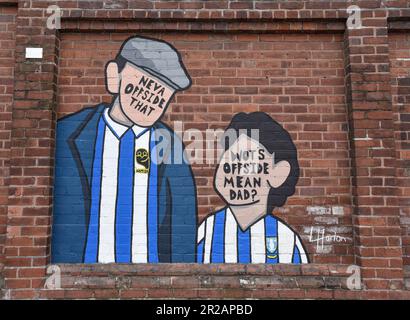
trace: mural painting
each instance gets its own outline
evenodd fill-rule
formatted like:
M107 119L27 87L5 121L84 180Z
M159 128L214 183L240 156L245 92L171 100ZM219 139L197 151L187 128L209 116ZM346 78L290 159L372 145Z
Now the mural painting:
M240 113L234 116L224 135L223 142L224 152L216 169L214 179L215 192L226 202L226 207L207 217L198 228L196 189L193 174L181 140L161 120L175 94L191 87L191 79L177 50L165 41L143 37L133 37L125 40L115 60L107 62L105 71L107 91L112 95L112 102L84 109L59 120L57 126L56 162L52 240L52 263L149 263L172 262L223 263L308 263L308 258L300 237L283 221L272 215L273 209L284 205L288 197L294 194L299 175L299 167L296 148L288 132L265 113Z
M241 113L234 116L223 137L224 152L215 173L214 182L214 188L228 206L210 216L198 227L198 262L209 263L307 263L308 259L300 238L286 223L271 214L274 208L283 206L289 196L294 194L299 175L299 167L296 148L288 132L268 115L260 112L247 114Z
M52 245L52 262L57 263L120 263L195 262L196 221L197 217L195 187L190 166L184 162L176 163L172 158L183 158L183 146L174 133L160 121L175 93L190 88L191 80L176 49L166 42L140 37L134 37L125 41L115 60L106 64L106 88L114 97L110 105L100 104L60 119L57 125L56 165Z

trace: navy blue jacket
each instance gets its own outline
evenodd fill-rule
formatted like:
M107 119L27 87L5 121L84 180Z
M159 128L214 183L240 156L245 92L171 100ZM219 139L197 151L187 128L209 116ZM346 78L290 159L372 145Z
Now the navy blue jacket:
M101 104L95 107L87 108L59 120L57 126L55 166L54 201L52 237L52 263L82 263L84 259L90 212L91 194L91 176L98 121L107 105ZM159 138L157 145L161 144L161 157L172 159L158 165L158 250L159 262L196 262L196 239L197 217L196 190L191 167L184 161L176 162L184 156L182 143L175 133L161 122L157 122L154 126L155 132L159 131L167 133Z

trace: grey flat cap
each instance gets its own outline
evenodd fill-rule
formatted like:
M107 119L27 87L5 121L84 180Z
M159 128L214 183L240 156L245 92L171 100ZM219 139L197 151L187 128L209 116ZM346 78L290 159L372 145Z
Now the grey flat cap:
M119 54L122 57L131 63L143 69L154 76L158 78L176 90L183 90L188 88L191 84L191 80L182 62L182 60L177 50L169 44L163 41L136 36L128 39L123 45Z

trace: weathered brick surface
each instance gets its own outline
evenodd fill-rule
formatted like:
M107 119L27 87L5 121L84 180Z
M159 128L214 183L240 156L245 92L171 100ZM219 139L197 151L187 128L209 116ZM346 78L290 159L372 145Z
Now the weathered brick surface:
M0 1L1 60L9 61L0 69L1 146L0 215L0 272L5 278L5 297L16 298L228 298L409 299L408 274L403 271L403 264L409 264L408 159L408 74L406 70L409 51L408 33L392 33L409 29L409 2L404 0L386 1L329 1L59 1L22 0L18 1ZM49 259L53 176L54 130L57 117L109 99L104 88L103 65L115 55L126 36L141 33L171 41L182 54L193 80L193 88L176 98L166 119L171 126L180 119L185 128L212 129L226 126L233 114L240 111L265 111L284 125L294 138L298 148L302 171L296 194L290 198L284 209L276 212L301 234L314 264L302 267L253 265L198 265L62 266L63 290L43 290ZM195 165L194 169L198 190L200 219L222 205L212 188L213 165ZM308 238L311 226L322 227L355 240L325 246L321 252ZM59 33L45 28L46 7L58 3L63 10L63 30ZM346 8L353 3L362 7L363 29L345 30ZM352 262L360 266L363 279L363 290L348 290L346 268ZM45 54L42 60L28 61L23 57L26 46L42 46ZM1 273L3 237L6 232L5 269ZM17 13L15 34L13 12Z
M333 298L337 292L345 292L348 273L345 267L333 265L312 266L252 265L245 265L241 264L221 266L191 265L188 270L185 266L173 264L163 264L161 265L61 265L61 282L62 290L39 290L33 295L29 292L20 291L15 293L16 297L20 295L30 295L34 298L50 297L59 299L68 298L80 299L85 298L154 298L168 296L172 298L269 298L274 297L289 298L298 297L322 299Z
M355 205L353 220L355 235L355 245L356 262L363 267L363 276L366 285L370 288L390 289L402 285L402 260L400 218L400 213L397 198L398 189L396 183L396 161L392 104L391 97L388 31L387 26L387 11L383 17L377 17L373 15L363 19L363 28L354 30L348 30L346 34L346 47L347 57L346 61L347 79L347 99L349 107L352 158L354 165L353 194ZM380 278L381 273L391 274L390 281Z
M16 7L0 7L0 45L1 49L0 56L0 112L1 116L0 121L0 292L4 284L2 275L2 271L4 266L4 246L6 238L7 228L8 185L9 171L11 125L12 117L13 85L15 38L15 25Z
M396 172L397 178L397 183L399 187L398 200L400 211L402 230L403 254L404 263L410 266L410 168L410 74L409 70L410 64L410 33L393 33L389 35L389 41L393 103L395 131L397 166Z
M15 74L11 132L11 148L6 249L5 254L6 258L5 279L6 288L34 288L42 285L49 249L49 240L52 204L51 204L54 144L54 111L56 59L54 53L58 45L54 32L46 28L45 17L41 23L36 19L32 19L30 7L28 1L20 1L17 13L16 28ZM26 46L43 47L45 55L43 60L25 60L25 50ZM41 274L34 272L34 268L43 266ZM40 16L33 10L33 16Z

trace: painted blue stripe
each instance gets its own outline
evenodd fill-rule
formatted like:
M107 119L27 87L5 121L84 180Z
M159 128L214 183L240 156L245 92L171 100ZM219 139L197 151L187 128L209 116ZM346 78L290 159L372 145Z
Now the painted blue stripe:
M295 243L295 245L294 252L292 262L295 264L301 264L301 259L300 252L298 248Z
M266 263L275 264L279 262L279 252L278 248L279 246L279 242L277 228L278 223L276 218L270 215L265 218L265 228L266 256ZM268 238L271 237L276 238L276 251L273 253L269 253L267 248L268 244Z
M250 233L250 228L248 228L244 233L240 228L238 224L237 228L237 232L238 252L238 262L241 263L251 263L251 252Z
M98 123L96 143L94 153L93 168L91 182L91 198L90 217L89 221L87 241L84 259L84 263L94 263L98 262L99 229L100 203L101 183L102 177L103 147L105 132L105 123L101 117Z
M205 240L204 240L200 241L200 242L197 247L197 263L203 263L203 258L204 246Z
M135 136L132 130L128 130L123 136L120 141L117 186L117 193L115 229L116 263L127 263L131 262L132 227L133 206L134 162L134 152Z
M159 263L158 254L158 181L157 155L155 145L156 145L155 136L155 132L154 128L151 129L150 146L150 157L151 159L149 171L148 201L148 263Z
M225 226L225 222L226 210L222 210L215 215L214 221L213 234L211 250L211 263L224 263L224 242Z

